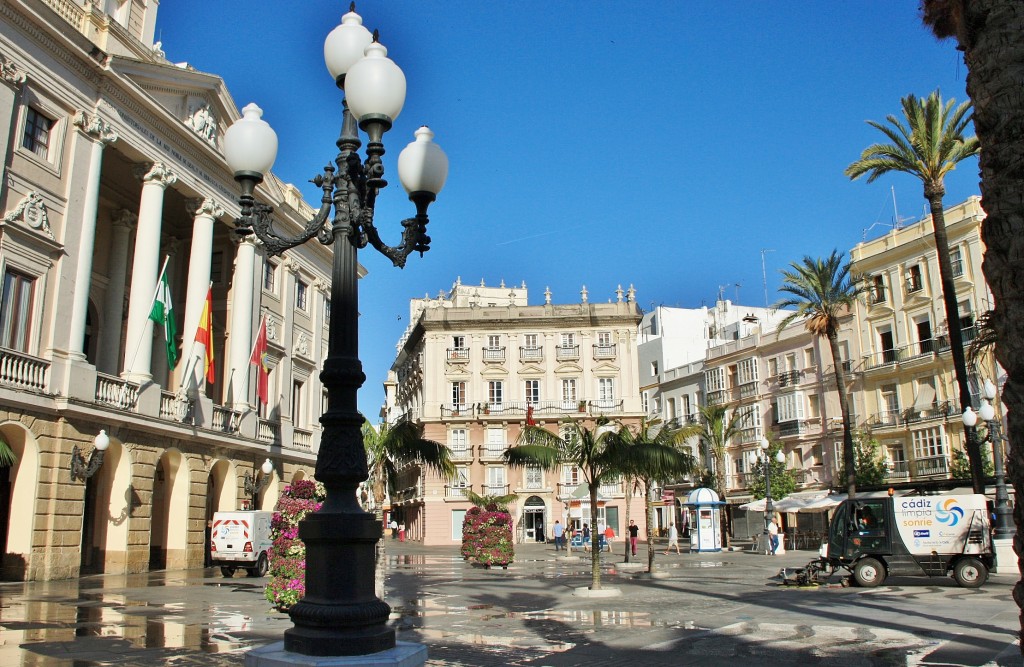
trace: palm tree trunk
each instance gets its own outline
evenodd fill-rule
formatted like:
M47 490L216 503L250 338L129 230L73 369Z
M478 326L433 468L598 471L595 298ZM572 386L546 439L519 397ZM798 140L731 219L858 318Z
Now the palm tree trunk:
M1020 260L1024 255L1024 223L1021 194L1024 190L1024 172L1019 168L1020 156L1024 154L1024 107L1020 95L1020 73L1024 67L1024 51L1020 47L1020 35L1024 33L1024 5L1017 0L977 0L956 4L925 0L925 17L941 37L956 35L967 67L966 90L972 101L974 125L981 147L980 159L982 205L986 213L981 233L986 248L983 270L995 302L991 323L996 334L995 356L1008 375L1002 393L1002 401L1007 410L1007 434L1010 444L1008 474L1018 500L1024 498L1024 426L1024 301L1021 297L1024 274ZM1018 528L1013 548L1018 555L1018 569L1024 570L1024 502L1014 502L1014 517ZM1017 581L1013 594L1018 607L1024 610L1024 581Z
M947 235L944 222L943 201L944 189L940 186L925 186L925 195L929 202L931 212L941 285L952 357L959 395L961 414L971 405L971 400L964 347L956 292L950 259ZM965 428L966 448L970 466L972 485L974 493L981 494L985 493L982 461L979 442L976 436L976 429L972 428Z
M648 573L653 573L655 568L654 562L655 560L653 532L654 515L653 506L651 499L651 480L644 480L645 515L647 524L646 531L648 551Z
M843 453L847 492L849 498L854 498L856 493L856 481L855 456L851 425L849 404L838 341L838 332L830 331L827 336L833 363L835 380L838 393L843 426Z
M716 468L715 474L716 490L719 496L719 500L724 503L727 503L727 482L725 474L725 467L724 452L715 451L714 457ZM719 509L720 513L721 541L723 549L729 549L730 543L731 523L727 504L723 504Z
M1024 274L1020 260L1024 255L1024 223L1021 194L1024 190L1024 172L1019 168L1020 156L1024 154L1024 137L1019 130L1024 124L1024 106L1021 102L1019 73L1024 67L1024 53L1020 48L1020 35L1024 33L1024 6L1014 0L974 0L963 4L962 29L958 35L967 68L967 92L974 104L974 126L981 145L980 160L982 205L986 213L981 232L986 248L983 270L995 300L992 322L997 336L995 355L1008 374L1001 396L1008 413L1009 475L1017 499L1024 499L1024 409L1024 301L1021 297ZM1024 570L1024 502L1017 501L1013 508L1017 531L1014 543L1019 569ZM1023 579L1015 584L1013 596L1019 607L1024 611L1024 583Z
M625 480L626 484L626 495L625 516L624 520L627 527L629 525L631 505L633 491L635 487L635 479L630 476L626 476ZM625 548L624 563L630 563L630 550L628 540L624 540L625 544Z
M591 590L601 590L600 551L596 548L592 548L591 553L592 579ZM591 507L592 539L596 537L596 514L598 490L598 484L595 480L588 483Z

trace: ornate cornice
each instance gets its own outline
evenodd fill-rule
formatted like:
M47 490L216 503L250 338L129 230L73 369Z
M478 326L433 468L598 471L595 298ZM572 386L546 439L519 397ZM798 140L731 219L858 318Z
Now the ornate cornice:
M186 208L189 213L197 217L209 217L213 219L217 219L225 215L225 211L213 198L196 198L186 201Z
M79 110L75 112L72 120L73 124L99 143L104 144L112 143L117 141L119 137L111 125L95 114L90 114L83 110Z

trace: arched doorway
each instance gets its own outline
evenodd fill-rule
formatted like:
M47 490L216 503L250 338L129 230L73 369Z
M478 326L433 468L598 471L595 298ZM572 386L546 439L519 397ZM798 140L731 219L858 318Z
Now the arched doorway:
M524 532L526 541L531 541L544 542L546 537L545 528L545 502L539 497L534 495L529 497L524 504L523 509L523 517L522 522L525 528Z
M133 510L140 504L131 483L131 462L129 453L119 442L111 438L103 463L95 475L85 481L85 502L83 511L82 542L80 569L81 573L123 573L127 571L128 527Z
M183 569L187 567L187 534L189 503L189 484L190 472L187 460L181 452L174 448L165 452L160 458L154 470L151 532L150 543L150 569Z
M0 554L2 561L0 580L19 581L25 580L29 566L35 521L35 512L31 510L14 512L14 508L36 508L37 502L39 471L39 448L34 435L20 424L10 422L0 426L0 435L15 454L16 462L12 467L0 468Z

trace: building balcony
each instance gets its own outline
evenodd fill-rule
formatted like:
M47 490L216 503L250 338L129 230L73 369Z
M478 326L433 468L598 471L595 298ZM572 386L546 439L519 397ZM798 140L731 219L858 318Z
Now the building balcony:
M811 430L808 425L804 420L790 420L792 421L781 422L776 425L776 434L780 437L785 437L789 436L802 435L807 433Z
M472 491L472 485L446 485L444 488L444 497L446 501L449 500L463 501L467 500L467 491Z
M526 347L524 346L519 348L520 352L520 362L542 362L544 357L543 351L543 347Z
M945 401L941 402L933 402L930 404L922 406L915 406L905 411L902 417L904 422L909 423L944 419L952 417L956 418L960 418L960 413L955 403L951 401Z
M800 370L789 370L780 372L776 377L779 388L795 386L800 383Z
M905 282L905 290L908 295L920 292L924 289L923 281L920 275L911 275L906 277Z
M908 461L903 460L901 461L887 461L887 469L885 477L886 480L907 480L910 476L910 470Z
M758 441L762 435L762 427L750 427L738 430L733 444L738 444L753 443Z
M897 409L892 410L883 410L868 417L867 421L867 425L871 427L882 428L900 425L902 421L901 411Z
M614 359L616 356L616 344L609 344L605 345L595 344L593 347L593 351L594 359L598 360L607 359Z
M502 496L509 495L510 486L507 484L484 484L482 487L482 491L481 495L492 496Z
M488 443L479 446L479 457L481 461L499 461L503 459L503 456L508 447L507 443Z
M570 346L560 346L556 347L556 360L560 361L577 360L580 358L579 345L574 345Z
M559 499L563 499L571 497L581 485L586 489L587 485L584 483L557 483L557 495Z
M458 448L450 448L450 459L455 462L462 462L471 461L473 458L472 448L466 446L462 446Z
M447 361L457 363L464 363L469 361L469 348L448 348L446 351L446 357Z
M738 390L739 399L745 399L755 397L758 395L759 383L756 381L740 384Z
M441 409L441 417L472 417L475 413L475 407L473 404L463 403L452 403L448 404L442 404Z
M482 359L484 362L495 363L504 363L506 356L504 347L484 347L482 350Z
M916 478L921 477L933 477L935 476L948 477L949 473L949 462L947 456L935 456L937 457L920 458L910 462L910 467L911 475Z
M894 348L877 352L866 356L864 362L864 369L868 371L878 368L890 367L899 363L904 355L904 348Z

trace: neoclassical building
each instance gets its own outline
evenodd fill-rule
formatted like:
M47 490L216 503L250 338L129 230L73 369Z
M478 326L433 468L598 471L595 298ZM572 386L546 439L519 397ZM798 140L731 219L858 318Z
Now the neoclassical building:
M58 579L89 572L129 572L203 565L206 522L215 510L273 506L282 485L313 473L323 392L317 373L325 353L330 250L314 242L270 260L255 241L234 232L237 187L223 158L221 136L240 113L220 77L168 62L153 38L157 1L79 2L72 0L0 0L0 153L4 160L0 196L0 273L4 279L0 318L0 435L18 459L12 467L0 469L0 535L5 579ZM313 212L295 188L268 174L256 197L275 208L279 230L299 229ZM162 328L149 318L162 268L166 271L177 334L171 346L179 358L172 366ZM266 363L271 370L268 404L256 401L252 346L264 316L267 323ZM71 476L74 451L87 459L101 430L110 438L101 467L87 479ZM204 346L195 342L208 291L212 291L213 382L204 377ZM269 457L274 469L266 482L260 467Z
M554 304L548 289L541 305L529 305L527 287L465 285L459 281L436 298L415 299L410 302L410 325L399 343L397 356L389 374L383 416L389 423L405 418L423 425L426 438L449 445L457 471L451 480L409 468L388 510L408 527L410 538L437 545L460 544L464 514L471 505L466 498L467 489L481 495L516 495L511 507L517 542L550 540L554 521L578 526L592 515L582 471L567 463L557 471L505 466L501 454L515 443L528 419L557 433L570 418L592 429L603 415L618 424L636 424L643 414L639 388L637 333L641 317L633 288L620 289L609 302L591 302L584 287L578 303ZM610 524L618 537L626 527L626 512L644 531L644 497L625 488L621 481L609 481L601 487L596 511L599 524Z

